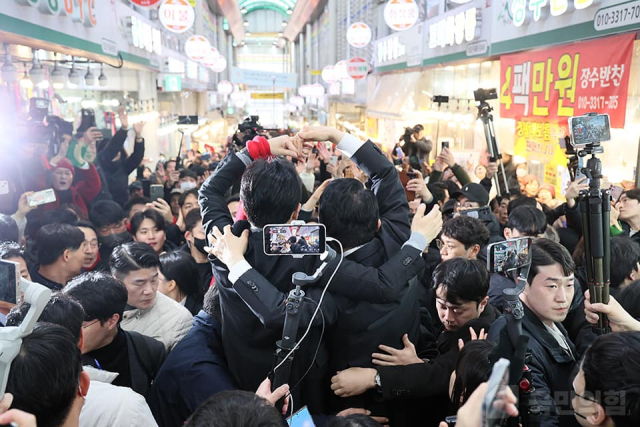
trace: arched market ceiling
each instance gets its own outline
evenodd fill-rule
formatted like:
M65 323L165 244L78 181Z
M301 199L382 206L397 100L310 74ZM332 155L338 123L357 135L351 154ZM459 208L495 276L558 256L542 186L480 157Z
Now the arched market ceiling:
M239 5L240 9L246 9L248 14L257 10L264 9L268 9L276 11L281 13L284 15L288 15L286 10L293 10L296 2L295 0L240 0Z

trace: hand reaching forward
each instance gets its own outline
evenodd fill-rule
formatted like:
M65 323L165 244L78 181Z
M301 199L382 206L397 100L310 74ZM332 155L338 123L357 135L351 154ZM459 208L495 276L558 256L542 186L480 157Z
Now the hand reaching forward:
M407 334L403 334L402 340L404 345L404 349L397 349L384 345L379 345L379 348L388 354L376 353L372 353L372 363L381 366L388 366L407 365L419 363L424 363L424 361L418 357L414 345L409 339Z
M438 205L434 206L429 214L425 216L426 204L420 204L412 221L411 228L412 232L418 232L426 239L428 245L439 235L442 228L443 222L441 213Z
M263 398L269 402L273 407L280 399L285 398L284 403L282 409L282 414L284 415L287 413L290 397L288 384L282 385L272 392L271 389L271 382L269 378L266 378L259 386L255 394Z
M212 232L209 236L211 247L205 247L205 250L216 257L229 268L233 266L244 259L244 254L248 247L249 230L244 230L241 236L237 237L232 233L230 224L224 227L224 234L215 225Z

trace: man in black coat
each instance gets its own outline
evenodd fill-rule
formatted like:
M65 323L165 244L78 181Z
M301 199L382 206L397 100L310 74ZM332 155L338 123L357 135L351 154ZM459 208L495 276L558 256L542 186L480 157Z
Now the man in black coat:
M189 332L174 348L164 363L154 382L147 399L152 412L160 427L181 427L195 410L212 395L225 390L235 390L236 386L228 371L222 343L220 317L220 310L218 293L215 287L211 287L205 296L203 308L194 318L193 328Z
M250 224L239 222L234 225L234 234L240 234L243 228L251 228L243 258L230 261L213 260L214 272L220 292L223 323L222 333L231 373L241 389L254 391L271 369L276 341L281 338L285 309L284 296L291 288L291 275L299 270L311 274L321 265L318 257L308 256L301 259L267 256L263 252L262 227L267 224L282 224L296 218L300 203L300 187L297 175L291 164L277 160L270 163L259 161L246 168L251 161L247 151L226 156L215 172L203 185L200 191L200 202L206 231L209 236L215 227L219 228L215 237L223 237L219 230L233 223L224 198L225 191L242 175L241 196ZM420 249L406 245L391 257L390 262L378 269L368 268L345 259L331 284L331 290L344 296L376 302L393 302L407 283L423 266ZM340 145L342 153L349 156L379 185L383 174L396 173L394 168L371 142L363 143L334 129L326 128L314 128L304 136L316 141L329 140ZM311 365L325 369L324 373L311 371L302 385L315 383L315 390L310 390L306 397L322 392L328 359L326 348L318 347L320 336L319 328L313 328L296 354L290 378L298 378ZM389 216L388 226L381 227L383 239L407 239L409 232L406 210ZM331 295L326 293L321 306L322 316L316 316L313 321L315 326L334 324L337 314L336 304ZM288 148L293 140L287 136L270 139L271 154L298 155ZM311 319L316 305L305 303L301 311L300 329L304 332ZM325 273L318 286L307 289L306 296L317 303L330 274ZM323 411L321 399L308 401L313 414ZM328 268L328 272L334 271L337 259ZM244 369L248 363L254 366L252 370ZM382 156L385 162L378 160Z
M119 326L128 298L128 294L123 284L111 275L99 272L87 272L77 277L67 284L63 292L77 300L82 306L85 312L85 320L83 324L84 339L82 348L83 364L118 374L112 384L131 388L142 396L146 396L154 379L166 357L164 345L157 340L132 331L125 331Z
M337 396L346 397L360 394L370 389L375 389L378 394L378 398L387 401L411 401L402 419L396 420L396 425L435 425L446 416L449 405L448 392L450 377L455 368L459 351L458 340L468 341L472 337L470 328L477 337L483 328L486 332L499 314L488 302L487 292L489 284L488 271L479 261L460 258L456 258L442 262L435 270L433 281L436 291L436 306L441 325L438 331L437 348L429 354L429 360L419 359L412 343L405 337L404 348L399 350L384 346L380 348L388 354L376 353L372 355L377 368L352 368L341 372L332 379L332 388ZM418 399L429 399L429 411L424 411Z
M532 384L535 389L534 397L542 408L541 426L573 426L577 423L570 411L568 395L571 390L572 376L576 367L577 352L561 322L566 319L574 293L574 275L575 265L568 251L560 245L547 239L540 239L535 241L532 247L532 262L527 286L521 296L525 313L522 323L523 334L530 337L529 347L532 357L527 363L532 372ZM499 332L506 326L506 319L502 317L494 323L487 338L498 343L506 335Z
M481 185L476 183L469 183L464 186L458 191L451 194L451 199L457 200L455 211L457 213L468 210L488 207L489 201L489 194L485 188ZM485 213L478 212L476 216L488 229L490 233L490 243L498 242L504 240L499 221L490 210Z
M122 126L111 139L99 147L97 156L99 165L103 171L106 178L106 183L114 200L122 206L128 199L128 175L137 168L143 159L145 150L144 139L141 135L145 122L139 122L133 125L135 133L134 151L129 156L123 146L128 136L129 124L126 111L122 110L119 114Z

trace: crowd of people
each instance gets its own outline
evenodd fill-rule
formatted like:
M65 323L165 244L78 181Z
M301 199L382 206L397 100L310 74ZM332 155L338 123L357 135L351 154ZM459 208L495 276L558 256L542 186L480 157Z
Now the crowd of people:
M186 158L160 161L153 172L140 165L144 154L143 122L130 127L125 112L120 112L121 129L105 141L93 129L65 139L54 156L37 146L26 155L34 165L33 181L23 181L16 211L0 215L0 259L17 263L21 276L54 291L33 332L23 338L21 350L11 364L5 396L0 403L0 425L14 420L19 426L285 426L285 419L306 405L317 426L446 426L445 417L457 414L457 427L481 426L487 382L497 359L516 357L504 313L503 290L515 287L513 271L492 272L487 268L488 244L521 237L531 237L529 273L520 299L523 305L522 336L528 341L526 364L532 391L526 407L517 386L506 395L505 414L541 426L640 426L640 258L640 189L627 190L611 207L611 298L609 304L592 303L588 290L581 220L576 199L589 186L583 177L569 184L561 203L553 188L543 187L505 158L505 179L493 180L499 166L493 162L476 171L477 183L467 175L447 146L430 162L431 145L419 127L408 129L401 145L386 153L381 146L329 127L313 127L271 138L245 134L216 158L191 151ZM318 246L318 240L281 235L272 242L263 230L265 225L320 224L332 256L280 256L269 244ZM16 305L0 303L0 319L5 327L20 325L30 308L23 302ZM27 203L32 191L53 188L57 201L36 207ZM290 299L296 272L315 277L298 300ZM592 329L600 313L608 314L613 332L598 337ZM296 343L280 349L291 354L275 356L279 340ZM162 195L151 200L152 185L162 186ZM131 154L122 147L129 137L134 142ZM296 318L294 337L284 334ZM137 169L139 178L130 185L128 176ZM508 182L509 188L494 189L495 182ZM287 371L283 384L274 381Z

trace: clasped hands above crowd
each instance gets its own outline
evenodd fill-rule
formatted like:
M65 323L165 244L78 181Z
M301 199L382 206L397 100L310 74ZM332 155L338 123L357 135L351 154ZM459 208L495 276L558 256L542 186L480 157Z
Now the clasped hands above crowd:
M330 142L334 144L338 144L344 136L344 133L332 127L317 126L313 127L306 127L293 136L283 135L268 140L272 156L289 156L296 159L305 157L310 149L314 147L317 142Z

